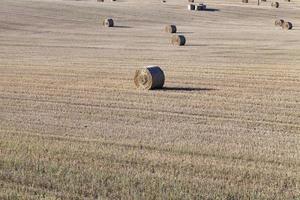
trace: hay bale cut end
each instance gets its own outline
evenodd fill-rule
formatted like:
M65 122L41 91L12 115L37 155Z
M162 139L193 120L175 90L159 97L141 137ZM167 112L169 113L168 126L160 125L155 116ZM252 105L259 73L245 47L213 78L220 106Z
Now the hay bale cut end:
M113 19L107 18L109 19L105 19L103 22L103 26L108 27L113 27L114 26L114 22Z
M174 35L173 37L172 35L171 42L172 44L177 46L181 46L185 45L186 41L186 38L182 35Z
M293 27L292 23L290 22L284 22L282 26L283 29L288 30L292 29Z
M275 21L275 26L280 26L280 27L284 24L284 20L283 19L279 19Z
M189 4L188 6L188 10L195 10L195 5L193 4Z
M135 74L134 79L135 86L139 89L145 90L158 89L162 89L165 82L165 77L164 73L160 67L158 66L147 66L147 67L136 70Z
M177 29L175 25L167 25L165 28L165 32L170 33L176 33L177 31Z

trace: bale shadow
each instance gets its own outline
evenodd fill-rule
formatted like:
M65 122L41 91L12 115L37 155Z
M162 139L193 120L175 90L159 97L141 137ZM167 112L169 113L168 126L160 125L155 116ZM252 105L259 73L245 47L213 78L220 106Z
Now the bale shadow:
M127 26L115 25L114 28L131 28L133 27Z
M178 34L192 34L194 32L175 32Z
M210 88L201 88L185 87L164 87L160 90L165 91L188 91L186 92L193 91L213 91L218 89Z
M220 11L220 9L208 8L204 9L203 11L213 12Z
M210 46L206 44L187 44L184 46L189 46L194 47L192 46L196 47L205 46Z

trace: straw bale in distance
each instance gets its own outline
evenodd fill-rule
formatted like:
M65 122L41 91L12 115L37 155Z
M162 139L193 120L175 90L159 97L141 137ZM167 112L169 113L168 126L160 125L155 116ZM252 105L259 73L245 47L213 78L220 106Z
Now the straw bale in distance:
M113 27L114 26L114 22L113 19L107 18L109 19L105 19L103 22L103 26L108 27Z
M292 29L293 27L292 23L290 22L284 22L282 26L283 29L288 30Z
M171 43L174 45L181 46L185 45L186 41L186 38L182 35L173 35L171 39Z
M273 7L278 8L279 6L279 2L272 2L271 5Z
M279 19L275 21L275 26L280 26L281 27L283 25L284 21L283 19Z
M165 81L165 77L164 73L160 67L158 66L147 66L147 67L136 70L134 78L134 82L137 88L140 89L146 90L155 89L159 89L163 87Z
M177 31L177 29L175 25L167 25L165 28L165 32L170 33L176 33Z

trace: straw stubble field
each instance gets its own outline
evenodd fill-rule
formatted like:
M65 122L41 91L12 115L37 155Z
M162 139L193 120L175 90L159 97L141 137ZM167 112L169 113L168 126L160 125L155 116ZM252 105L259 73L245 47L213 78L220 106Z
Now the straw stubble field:
M280 8L276 9L265 3L258 7L251 1L246 5L237 0L227 1L207 0L208 7L220 10L213 12L188 12L185 1L168 0L166 5L154 0L145 1L135 0L99 3L95 1L39 0L1 0L0 7L0 199L57 199L226 199L300 199L300 27L300 2L280 2ZM145 65L160 65L166 74L165 89L153 91L139 91L134 88L133 77L135 70ZM176 24L179 33L187 38L186 46L175 47L170 44L170 35L163 30L166 24ZM294 22L294 28L290 31L284 31L273 25L278 17ZM105 17L112 17L115 21L116 28L105 28L100 25Z

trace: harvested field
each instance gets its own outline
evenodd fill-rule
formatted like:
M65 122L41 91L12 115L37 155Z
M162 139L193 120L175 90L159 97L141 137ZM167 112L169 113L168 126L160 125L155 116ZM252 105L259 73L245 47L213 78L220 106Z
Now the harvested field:
M240 0L209 0L204 3L213 10L193 13L187 9L187 1L169 0L163 4L159 1L123 0L112 2L57 0L1 0L0 7L0 199L84 199L300 199L300 1L289 2L281 1L279 9L274 9L267 3L257 6L256 0L244 5ZM158 65L165 71L165 89L152 91L136 90L133 79L135 70L147 65ZM170 35L161 30L167 24L176 24L180 29L178 33L187 36L187 45L179 47L170 45ZM274 21L280 18L293 22L293 30L284 31L274 26ZM102 27L102 20L106 18L113 18L117 24L111 28Z

